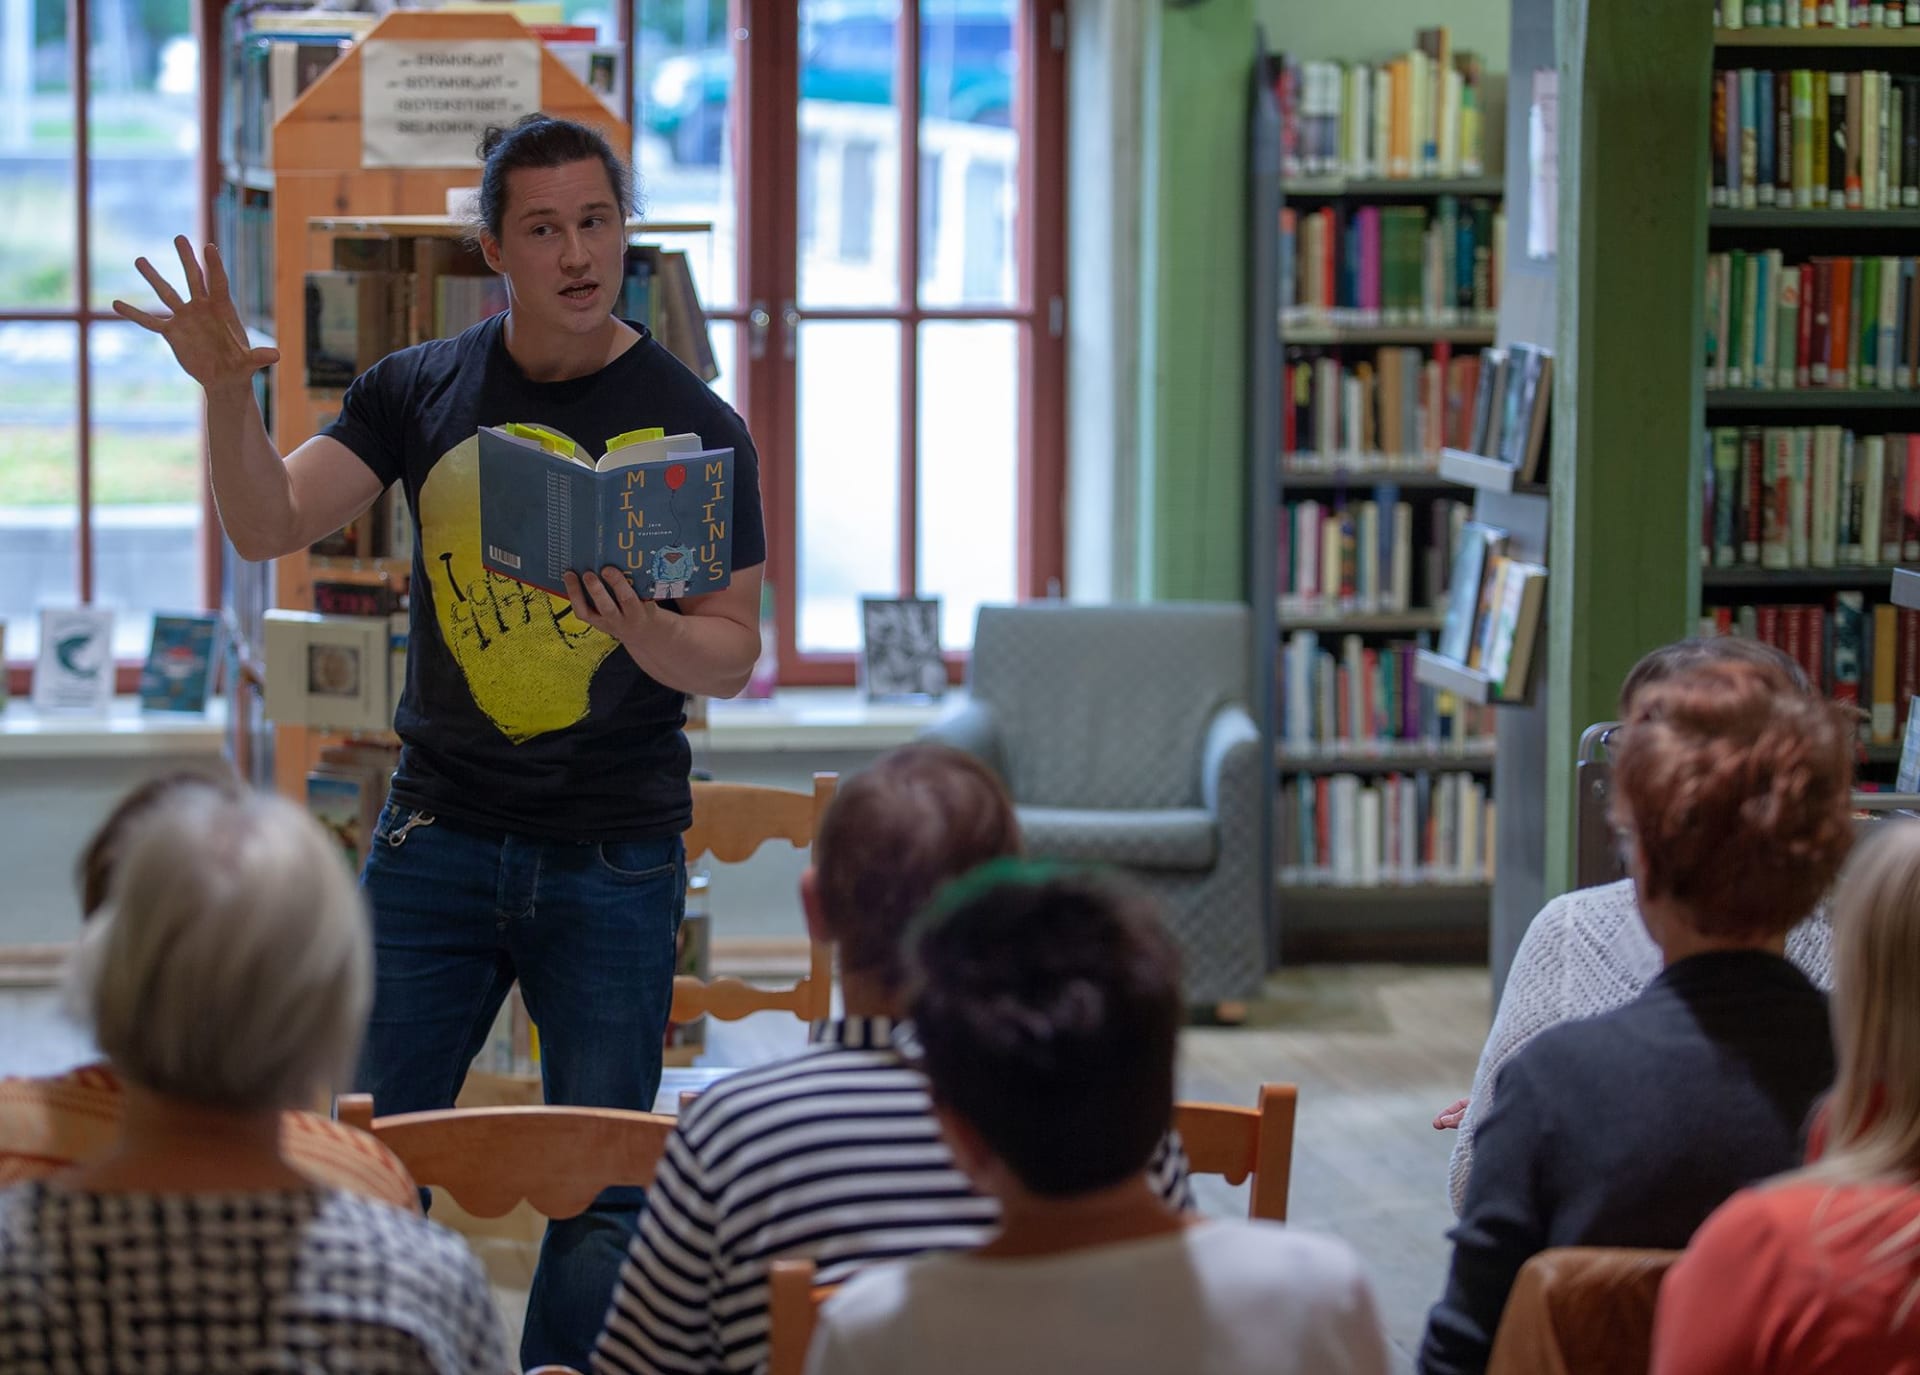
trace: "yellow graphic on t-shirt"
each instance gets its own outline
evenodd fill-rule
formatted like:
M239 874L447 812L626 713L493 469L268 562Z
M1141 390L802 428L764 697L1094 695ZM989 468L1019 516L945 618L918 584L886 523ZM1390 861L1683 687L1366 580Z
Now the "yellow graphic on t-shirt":
M576 724L587 716L592 676L619 642L573 617L568 600L491 572L481 565L477 437L470 437L448 451L430 471L420 494L420 529L430 599L442 637L450 649L480 710L515 744Z

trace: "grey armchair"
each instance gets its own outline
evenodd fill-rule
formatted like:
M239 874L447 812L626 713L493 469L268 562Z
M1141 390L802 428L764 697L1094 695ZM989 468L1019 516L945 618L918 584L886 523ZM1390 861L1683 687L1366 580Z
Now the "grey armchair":
M1094 607L1041 603L979 609L972 656L970 701L922 735L980 756L1001 776L1016 804L1030 855L1116 866L1159 900L1184 957L1188 1002L1201 1005L1237 1002L1257 994L1265 969L1264 923L1272 876L1262 872L1261 814L1272 763L1247 704L1250 693L1248 609L1243 605L1178 603Z

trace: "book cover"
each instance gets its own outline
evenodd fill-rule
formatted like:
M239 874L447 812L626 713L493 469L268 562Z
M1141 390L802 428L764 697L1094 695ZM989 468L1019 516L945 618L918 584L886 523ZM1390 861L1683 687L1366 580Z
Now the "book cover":
M597 464L589 465L571 439L533 426L510 425L479 430L480 523L484 567L556 595L565 595L564 572L596 572L609 565L625 570L638 596L655 601L717 592L731 583L733 450L703 450L695 436L639 431L613 439Z
M306 804L308 810L338 848L348 872L358 876L377 818L379 803L372 800L374 790L366 773L356 768L321 765L306 775Z
M1508 571L1513 561L1500 554L1493 554L1483 575L1473 639L1468 658L1468 666L1491 674L1491 655L1499 634L1499 608L1504 597Z
M1792 437L1789 429L1773 428L1763 432L1764 469L1762 494L1763 515L1760 566L1769 569L1785 569L1791 566L1790 510L1792 497L1791 466Z
M1876 743L1891 743L1896 733L1897 608L1890 604L1878 604L1872 610L1872 691L1869 719L1870 738Z
M84 606L68 608L43 608L40 613L40 651L32 683L31 701L36 709L105 712L110 708L114 692L112 641L113 612L107 608Z
M1529 345L1515 344L1510 347L1503 395L1500 401L1500 446L1486 455L1518 469L1531 428L1530 404L1533 382L1537 382L1537 350Z
M1490 442L1497 443L1495 398L1503 394L1505 368L1507 361L1506 349L1490 348L1482 350L1476 383L1468 451L1485 457L1491 453Z
M1464 526L1456 549L1448 590L1447 609L1437 651L1443 657L1465 665L1472 649L1481 594L1481 583L1491 555L1504 551L1507 538L1505 530L1476 521L1468 521Z
M1864 594L1856 590L1838 592L1835 597L1832 620L1832 694L1835 700L1857 708L1861 704L1862 668L1867 648Z
M139 695L142 710L198 713L206 708L220 617L214 614L155 614L149 650L140 678Z

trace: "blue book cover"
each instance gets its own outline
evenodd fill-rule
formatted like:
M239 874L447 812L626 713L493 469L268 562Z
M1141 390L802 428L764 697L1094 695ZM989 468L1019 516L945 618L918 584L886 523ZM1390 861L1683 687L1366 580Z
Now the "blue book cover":
M692 435L662 436L658 430L635 431L609 440L605 457L590 462L570 438L540 427L515 424L478 430L482 564L492 571L558 595L565 595L564 572L596 572L609 565L623 569L641 599L660 600L715 593L730 584L734 454L730 449L705 450Z
M155 614L150 649L142 671L139 690L141 709L148 711L201 712L206 708L219 621L214 614Z

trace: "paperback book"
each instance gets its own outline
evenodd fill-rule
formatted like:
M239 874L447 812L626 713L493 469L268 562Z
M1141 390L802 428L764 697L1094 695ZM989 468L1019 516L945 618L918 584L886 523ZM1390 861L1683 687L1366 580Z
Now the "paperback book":
M642 429L612 438L598 461L587 458L571 438L536 425L511 424L478 431L482 562L490 570L557 595L566 595L563 575L620 567L642 599L662 600L717 592L730 584L734 451L703 449L697 436Z
M208 697L219 625L217 614L155 614L149 652L142 670L139 692L141 709L147 711L198 713L204 711Z

